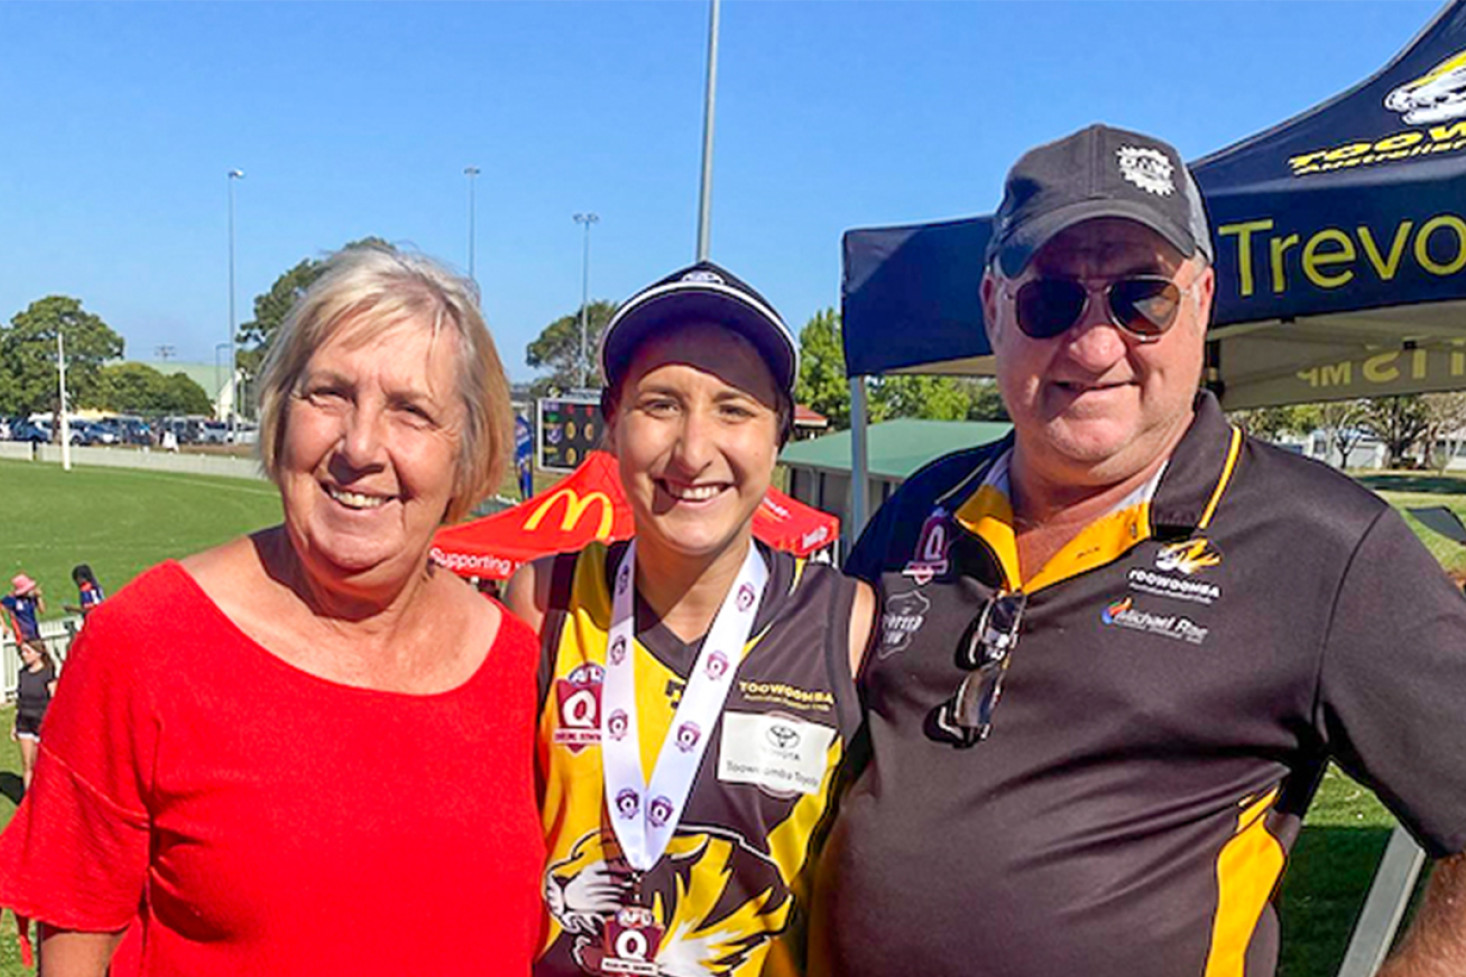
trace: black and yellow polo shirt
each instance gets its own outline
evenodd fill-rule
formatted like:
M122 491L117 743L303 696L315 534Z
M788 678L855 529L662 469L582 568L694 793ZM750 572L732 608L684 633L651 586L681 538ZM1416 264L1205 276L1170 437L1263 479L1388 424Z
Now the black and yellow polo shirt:
M554 559L549 611L541 630L540 709L537 758L548 860L543 879L549 926L534 973L540 977L613 974L755 976L799 974L813 846L826 820L847 744L861 720L849 664L848 635L856 584L836 569L759 546L770 573L745 653L667 852L643 878L638 899L606 811L600 743L600 698L612 611L612 578L626 544L596 545ZM643 770L652 771L702 642L682 642L638 596L635 607L636 690ZM638 904L649 910L653 919L646 960L629 971L621 961L606 962L606 941L621 910Z
M870 737L864 768L843 801L817 876L810 974L993 977L1269 977L1276 967L1278 922L1270 904L1303 813L1330 757L1375 790L1434 856L1466 848L1466 602L1398 516L1378 498L1327 468L1248 438L1228 425L1213 397L1201 395L1193 424L1156 480L1085 531L1028 580L1020 580L1004 474L1009 442L944 457L917 474L883 507L846 567L883 590L883 635L860 675ZM956 662L959 642L997 589L1021 589L1030 595L987 739L968 749L951 745L933 719L966 675Z

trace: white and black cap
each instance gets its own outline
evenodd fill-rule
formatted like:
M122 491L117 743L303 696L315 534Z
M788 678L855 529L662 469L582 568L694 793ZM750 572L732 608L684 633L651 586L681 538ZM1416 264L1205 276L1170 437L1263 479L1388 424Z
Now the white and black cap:
M1158 233L1188 258L1199 253L1210 263L1214 255L1204 205L1196 183L1174 147L1156 138L1096 123L1062 139L1031 149L1010 169L987 251L987 262L997 258L1005 276L1017 276L1035 252L1060 232L1089 219L1112 217L1135 221Z
M761 353L780 389L791 396L798 373L798 350L792 334L778 313L756 290L720 266L710 261L702 261L672 274L634 294L617 309L602 333L601 362L608 384L613 388L623 379L637 345L656 333L695 323L708 323L727 327L747 339Z

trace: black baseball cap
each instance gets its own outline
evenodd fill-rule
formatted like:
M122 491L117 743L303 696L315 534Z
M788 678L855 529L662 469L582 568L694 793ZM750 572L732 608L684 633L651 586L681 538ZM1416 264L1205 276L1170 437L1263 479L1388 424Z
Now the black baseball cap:
M1004 275L1017 276L1035 252L1057 234L1081 222L1104 216L1131 220L1153 229L1188 258L1200 252L1209 263L1214 257L1205 208L1196 183L1174 147L1165 142L1142 134L1095 124L1059 140L1034 148L1022 156L1009 172L986 255L988 263L997 258Z
M608 384L614 388L624 376L636 347L654 333L696 322L725 326L743 336L760 352L781 390L791 396L798 373L798 351L790 330L768 301L749 285L712 261L701 261L651 284L628 299L618 308L602 333L601 362Z

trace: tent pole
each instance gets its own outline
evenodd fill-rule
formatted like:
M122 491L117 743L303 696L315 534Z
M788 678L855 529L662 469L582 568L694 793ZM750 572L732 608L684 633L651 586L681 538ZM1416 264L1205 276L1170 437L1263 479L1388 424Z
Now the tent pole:
M869 467L867 433L868 419L865 376L861 375L850 377L851 411L851 448L852 452L850 521L847 538L851 547L865 527L868 516L868 501Z

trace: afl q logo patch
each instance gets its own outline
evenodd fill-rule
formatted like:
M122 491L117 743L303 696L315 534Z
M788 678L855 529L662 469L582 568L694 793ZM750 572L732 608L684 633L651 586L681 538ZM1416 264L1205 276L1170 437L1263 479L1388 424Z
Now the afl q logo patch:
M729 664L728 658L722 652L714 651L710 655L706 664L706 674L715 681L719 680L726 674Z
M754 590L751 584L745 583L739 589L736 600L737 609L741 612L746 612L753 604L755 597Z
M688 754L697 744L701 735L700 727L696 723L689 721L681 724L678 728L676 734L676 744L679 750Z
M613 740L619 741L624 738L628 728L628 718L625 711L618 709L610 714L607 721L607 729Z
M610 662L614 665L619 665L625 660L627 647L627 642L624 636L617 636L611 645L608 656Z
M588 663L577 667L565 678L558 680L555 685L558 725L553 734L553 741L575 753L600 741L600 702L605 670L599 665Z
M669 798L660 795L652 800L648 808L648 819L654 827L662 827L666 825L671 817L673 810L673 806Z
M775 724L768 727L766 731L766 737L773 746L781 750L789 750L795 748L799 744L800 738L798 731L789 725L781 724Z
M621 817L627 819L635 817L638 812L640 804L637 792L629 788L625 788L616 795L616 808Z

